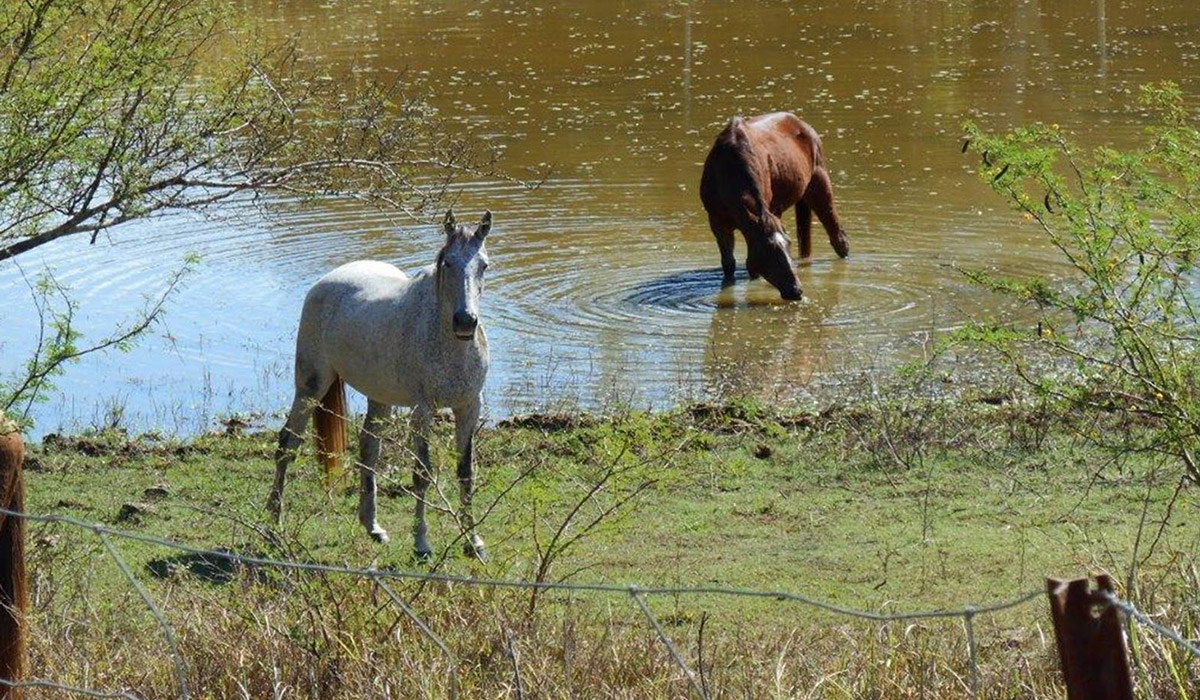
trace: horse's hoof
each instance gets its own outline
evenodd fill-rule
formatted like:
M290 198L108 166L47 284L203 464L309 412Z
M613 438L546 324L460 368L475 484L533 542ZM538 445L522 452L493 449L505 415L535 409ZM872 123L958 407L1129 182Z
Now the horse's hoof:
M387 544L389 540L388 532L381 528L378 527L370 529L369 533L376 542L382 544Z
M734 286L736 280L732 277L724 277L721 284L722 288L726 288Z
M481 562L488 562L488 557L485 547L481 544L475 544L469 543L464 546L465 554L469 557Z
M413 555L414 559L417 563L427 563L432 560L432 550L424 550L414 549Z

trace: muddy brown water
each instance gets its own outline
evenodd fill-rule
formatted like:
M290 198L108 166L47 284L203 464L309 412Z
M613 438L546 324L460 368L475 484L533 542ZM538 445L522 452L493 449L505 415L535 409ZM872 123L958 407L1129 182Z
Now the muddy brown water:
M486 394L490 414L621 401L657 406L734 390L794 400L850 371L911 360L927 340L979 316L1011 314L1004 303L964 282L957 265L1053 275L1062 271L1050 249L977 180L960 148L961 120L970 115L993 129L1035 120L1058 123L1091 143L1131 144L1144 126L1130 106L1139 84L1160 79L1178 80L1192 97L1200 93L1200 4L1193 2L882 1L805 3L698 1L547 3L511 0L391 1L242 0L243 11L260 16L274 34L294 33L338 75L361 73L385 79L406 69L453 124L500 147L510 173L551 164L554 176L534 193L505 182L465 182L456 208L464 220L489 207L496 215L483 313L494 353ZM92 247L70 240L20 260L27 275L49 264L79 298L84 329L97 334L136 310L190 250L204 260L173 305L163 330L130 353L91 359L70 369L49 402L34 409L42 431L108 420L114 411L134 427L192 431L226 411L278 411L287 404L294 329L305 289L336 264L370 256L411 270L432 261L438 230L397 224L384 214L354 205L296 206L280 201L271 220L232 206L220 218L169 217L116 230ZM786 304L761 280L720 290L717 252L697 197L700 166L715 134L730 115L793 110L821 132L841 212L851 237L852 257L839 262L817 227L813 259L799 267L806 301ZM16 369L37 321L18 271L0 265L7 332L0 346L0 371Z

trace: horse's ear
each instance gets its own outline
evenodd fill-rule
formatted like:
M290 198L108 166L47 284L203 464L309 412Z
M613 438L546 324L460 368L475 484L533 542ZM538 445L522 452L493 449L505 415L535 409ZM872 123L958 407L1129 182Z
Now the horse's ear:
M444 230L447 235L453 233L456 229L456 221L452 211L452 209L448 209L444 219Z
M475 237L481 240L485 238L490 231L492 220L492 216L490 210L485 210L480 222L480 223L475 232Z

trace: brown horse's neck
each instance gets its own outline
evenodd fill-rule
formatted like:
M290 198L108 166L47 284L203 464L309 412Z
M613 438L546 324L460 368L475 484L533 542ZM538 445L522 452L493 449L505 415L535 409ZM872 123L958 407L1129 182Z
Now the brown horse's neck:
M23 617L27 608L27 575L24 558L25 520L21 518L0 513L0 678L15 680L23 679L24 651ZM23 458L23 442L18 432L6 434L0 433L0 507L9 511L24 512L24 490L21 469ZM21 689L0 687L0 698L7 700L20 700L23 696Z

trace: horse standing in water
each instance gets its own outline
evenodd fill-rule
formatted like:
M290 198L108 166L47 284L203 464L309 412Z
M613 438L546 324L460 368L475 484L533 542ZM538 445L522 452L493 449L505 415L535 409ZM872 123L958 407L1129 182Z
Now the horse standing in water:
M700 195L720 251L724 286L734 284L733 230L741 230L749 248L745 266L752 278L762 276L779 290L784 299L800 299L802 292L789 255L790 242L784 234L780 218L787 209L795 206L801 259L812 254L811 217L815 211L839 257L845 258L849 252L848 240L835 208L830 178L825 168L820 139L812 126L792 114L781 112L746 119L734 117L719 134L705 161L700 187Z
M467 533L466 553L480 559L486 557L482 539L475 533L471 505L473 489L473 438L479 421L481 394L489 363L487 338L479 319L478 307L488 262L484 244L492 223L489 211L471 233L456 224L452 212L447 212L444 224L446 239L434 264L411 278L390 264L359 260L339 267L320 279L307 294L301 315L295 363L295 398L279 438L274 482L267 509L279 521L287 467L293 461L311 411L315 413L318 453L328 472L336 468L338 455L345 447L345 382L367 396L369 404L360 437L360 478L359 521L378 542L387 542L387 533L376 521L376 465L380 452L379 427L395 405L411 406L416 462L413 481L416 501L414 535L415 554L423 559L433 553L427 539L426 493L430 483L429 435L435 409L446 405L454 410L462 524ZM319 399L321 405L314 410L311 403Z

